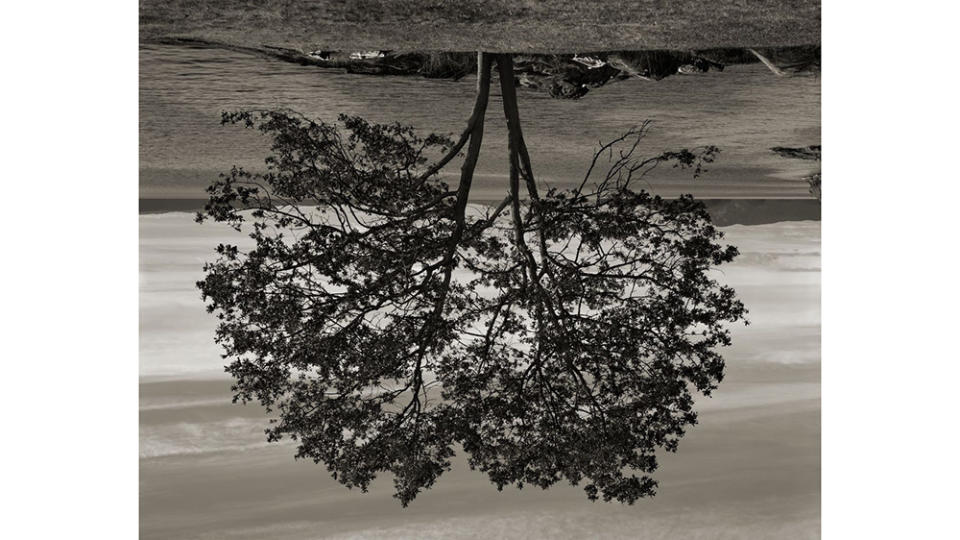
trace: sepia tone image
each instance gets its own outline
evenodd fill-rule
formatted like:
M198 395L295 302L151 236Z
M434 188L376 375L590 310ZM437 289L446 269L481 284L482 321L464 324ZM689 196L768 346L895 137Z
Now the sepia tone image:
M292 0L270 3L141 0L139 27L139 535L145 539L481 538L803 539L820 537L821 46L819 2L780 0L716 1Z

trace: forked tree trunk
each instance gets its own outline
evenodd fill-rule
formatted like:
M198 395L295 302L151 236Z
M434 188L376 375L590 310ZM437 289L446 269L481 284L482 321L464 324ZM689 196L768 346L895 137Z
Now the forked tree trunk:
M500 54L497 58L504 112L508 129L508 141L510 157L510 189L513 206L513 220L517 245L527 262L529 278L533 284L539 280L538 265L523 236L523 222L520 215L519 200L519 183L520 177L524 178L534 219L541 220L539 211L540 199L527 148L524 141L521 127L513 68L512 56L508 54ZM545 265L548 257L543 224L541 221L537 235L537 243L542 260Z
M451 285L457 250L466 230L465 212L473 177L481 146L484 127L484 119L489 98L489 91L491 76L492 56L486 53L478 52L478 80L477 95L473 111L467 126L460 139L441 160L421 177L425 179L434 173L456 156L468 140L469 146L461 170L461 176L457 191L457 197L454 209L455 226L449 239L441 265L443 273L440 293L435 301L429 318L431 322L421 327L421 334L425 336L436 330L435 323L441 319ZM411 392L414 398L407 407L413 407L418 412L421 405L419 393L422 389L426 400L426 389L423 385L423 359L427 350L421 346L416 353L416 364L411 385Z
M437 302L435 315L438 316L442 310L451 278L455 254L466 228L465 212L474 173L482 142L484 126L484 119L489 98L489 92L491 76L492 57L489 53L478 52L478 79L477 96L474 108L466 130L458 143L447 156L456 155L456 149L469 140L469 147L461 169L461 174L454 211L456 225L450 238L444 263L445 271L443 292Z
M507 123L511 158L511 170L516 164L517 172L525 179L529 197L536 203L539 199L537 188L533 175L530 160L521 129L513 66L512 55L506 54L499 54L497 58L504 112Z

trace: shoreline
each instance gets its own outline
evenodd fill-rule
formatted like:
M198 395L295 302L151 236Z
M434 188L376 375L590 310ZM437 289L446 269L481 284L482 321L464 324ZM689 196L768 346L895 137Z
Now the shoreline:
M821 205L819 200L810 198L699 198L706 206L717 226L744 225L760 225L786 221L821 221ZM207 199L191 198L140 198L138 212L139 216L173 213L195 213L203 208ZM478 199L470 202L474 204L494 205L499 204L500 200Z

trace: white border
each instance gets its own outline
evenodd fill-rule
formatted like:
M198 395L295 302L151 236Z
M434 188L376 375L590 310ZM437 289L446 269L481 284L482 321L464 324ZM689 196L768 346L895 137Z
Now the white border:
M823 134L824 160L823 399L824 538L946 538L955 534L958 477L957 402L953 387L960 378L955 337L958 325L958 174L955 168L958 119L956 68L958 9L947 3L897 2L828 1L824 7ZM6 121L4 125L3 296L4 361L2 403L7 419L2 447L4 491L8 496L3 528L7 538L133 538L138 528L137 499L137 27L136 2L8 3L2 8Z
M823 120L824 172L823 230L823 537L829 539L872 538L957 538L956 513L958 498L957 396L953 387L960 379L957 348L958 310L960 176L954 163L958 153L958 71L954 66L958 29L957 4L925 2L830 2L823 7Z
M1 538L136 538L138 528L137 353L137 285L138 36L136 1L103 2L6 2L1 9L3 64L3 156L2 265L3 369L0 378L4 422L2 450L4 506Z

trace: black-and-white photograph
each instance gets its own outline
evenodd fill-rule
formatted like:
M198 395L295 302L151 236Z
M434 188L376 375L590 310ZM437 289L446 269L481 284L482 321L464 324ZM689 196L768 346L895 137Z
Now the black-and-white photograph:
M956 363L956 219L960 188L952 163L960 120L950 66L960 6L812 0L189 0L76 3L50 1L3 6L6 86L3 300L4 517L0 537L172 540L465 539L817 540L954 538L958 503Z
M140 538L819 538L820 521L820 27L818 3L776 3L760 14L733 5L708 15L699 1L628 10L623 3L412 2L293 2L282 7L146 2L140 12Z

